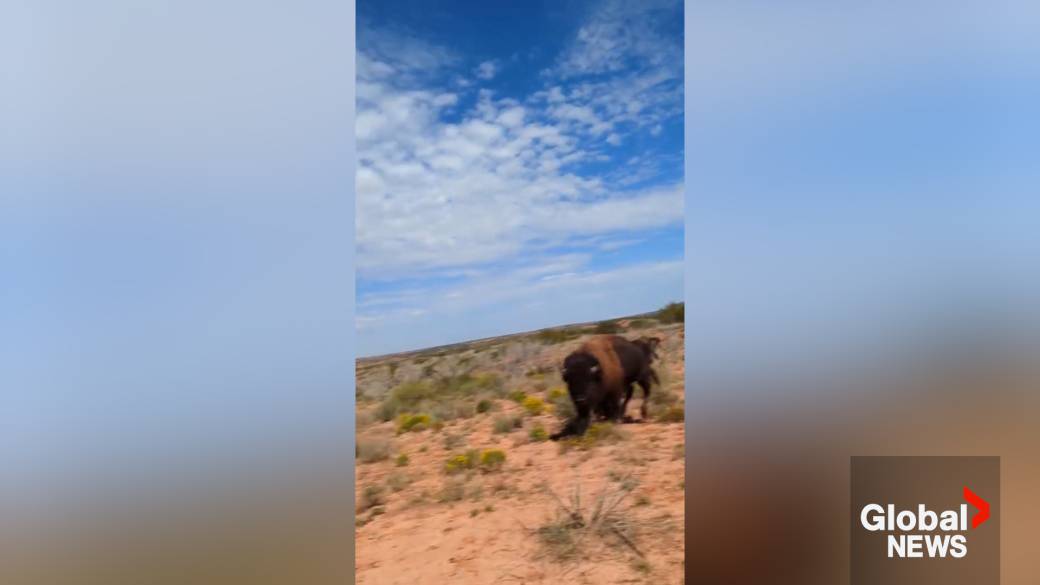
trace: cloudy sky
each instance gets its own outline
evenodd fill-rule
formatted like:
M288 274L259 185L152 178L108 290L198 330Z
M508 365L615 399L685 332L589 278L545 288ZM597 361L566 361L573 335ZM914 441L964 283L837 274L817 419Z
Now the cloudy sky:
M356 240L358 354L370 355L650 310L682 297L683 191L683 10L681 2L621 2L617 1L517 3L449 2L432 9L428 3L358 1Z

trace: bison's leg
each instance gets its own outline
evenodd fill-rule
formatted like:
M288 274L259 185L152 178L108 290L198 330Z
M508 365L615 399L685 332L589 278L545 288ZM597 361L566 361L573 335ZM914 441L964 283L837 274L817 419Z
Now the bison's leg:
M640 410L642 419L645 420L647 419L648 402L651 389L651 385L649 377L645 377L638 382L643 390L643 398Z
M621 406L620 418L623 419L627 410L627 406L634 392L634 387L631 383L626 386L626 392L625 397Z
M550 436L551 440L555 441L565 437L575 435L579 436L583 435L589 426L590 410L587 404L583 402L575 405L577 413L575 417L567 422L562 430Z

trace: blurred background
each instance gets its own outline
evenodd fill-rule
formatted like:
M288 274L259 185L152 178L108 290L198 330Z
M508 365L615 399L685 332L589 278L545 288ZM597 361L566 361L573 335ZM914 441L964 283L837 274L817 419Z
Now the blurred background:
M39 1L4 3L0 19L0 583L349 583L353 567L353 91L354 3L80 3ZM848 467L850 454L1001 455L1004 583L1030 583L1040 571L1031 547L1040 518L1037 416L1040 412L1040 253L1038 180L1040 69L1037 4L1025 1L799 2L686 3L686 256L688 416L687 569L690 583L845 583L848 577Z
M353 84L353 2L44 2L4 2L0 12L0 389L0 583L264 583L347 582L352 571L353 495Z
M686 3L687 417L687 570L690 583L848 583L849 455L998 455L1002 457L1002 573L1005 584L1031 583L1040 572L1032 535L1040 514L1032 498L1040 487L1040 270L1040 200L1037 196L1040 144L1040 6L1022 1L803 2Z

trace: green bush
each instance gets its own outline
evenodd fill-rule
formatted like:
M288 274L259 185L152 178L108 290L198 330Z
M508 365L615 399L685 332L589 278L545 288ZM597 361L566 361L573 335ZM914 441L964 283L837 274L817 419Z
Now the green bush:
M524 391L520 390L516 390L509 393L509 399L519 404L523 402L527 395Z
M409 456L403 453L398 455L395 461L396 466L401 467L407 466L409 463Z
M432 420L430 416L425 414L403 414L398 417L397 433L426 430L432 426Z
M528 396L522 401L521 405L528 414L532 415L536 415L540 414L544 411L546 406L542 399L536 396Z
M605 321L597 323L594 329L594 333L599 334L614 334L619 332L620 328L617 323L618 322L611 320L613 321Z
M476 412L480 413L484 413L488 412L492 409L493 405L492 401L485 399L481 399L477 404L476 408Z
M454 474L466 470L473 469L477 463L478 457L477 451L472 450L462 454L454 455L448 459L445 465L445 471L450 474Z
M655 313L656 318L663 323L679 323L684 322L684 303L680 302L674 302L667 305Z
M501 468L507 458L503 450L495 449L484 450L480 457L480 464L483 469L488 470L493 470Z
M356 444L356 456L359 461L363 463L370 463L387 459L390 452L390 440L383 438L371 438L359 437Z
M678 406L670 406L661 413L657 419L661 422L684 422L684 408L680 405Z
M551 329L540 331L534 334L534 339L542 344L549 345L561 343L575 339L580 336L581 332L573 328L566 328L562 329Z
M493 428L494 432L500 434L512 432L516 428L522 427L523 422L519 417L505 416L501 416L494 419Z
M576 414L573 403L567 393L563 391L559 392L550 391L549 400L553 407L553 413L558 417L562 419L567 419L571 418Z
M529 432L529 437L532 441L537 442L542 442L548 440L548 433L543 427L539 426L534 426Z
M555 387L549 390L547 397L550 402L554 402L557 400L567 397L568 393L564 387Z
M386 503L386 499L384 493L384 488L379 485L368 485L363 488L359 504L358 511L364 511L378 505L382 505Z

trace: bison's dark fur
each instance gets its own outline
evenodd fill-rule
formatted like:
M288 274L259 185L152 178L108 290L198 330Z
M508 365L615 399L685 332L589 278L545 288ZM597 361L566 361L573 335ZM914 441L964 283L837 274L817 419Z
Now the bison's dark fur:
M626 373L625 388L625 397L621 409L621 415L624 419L627 406L634 392L634 384L638 383L643 390L643 402L641 406L641 415L642 419L647 419L647 403L652 383L661 384L656 372L651 367L654 359L659 358L656 350L661 340L656 337L642 337L629 343L638 348L641 353L639 357L629 355L627 359L629 363L625 369ZM626 354L631 354L630 350L622 351ZM626 359L622 357L623 367Z
M583 435L589 424L591 414L596 413L609 420L620 422L632 392L631 384L638 383L644 390L643 418L646 418L646 398L649 394L651 381L657 379L650 366L656 342L646 341L641 345L615 335L603 335L592 338L564 359L562 374L576 411L575 417L567 422L563 429L549 437L554 440L571 435ZM622 404L622 395L626 396Z

